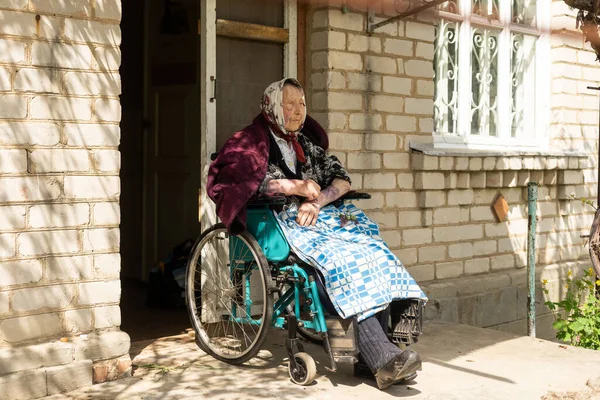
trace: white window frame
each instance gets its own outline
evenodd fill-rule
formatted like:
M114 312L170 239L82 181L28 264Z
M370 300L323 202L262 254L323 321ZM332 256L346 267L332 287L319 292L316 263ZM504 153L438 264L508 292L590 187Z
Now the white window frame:
M210 157L216 150L217 136L216 121L216 101L211 101L215 84L211 77L218 77L216 62L216 14L217 0L199 0L201 15L200 25L201 59L201 75L200 94L201 104L200 108L201 162L201 187L199 197L199 220L204 228L211 226L217 222L216 212L213 203L208 197L206 191L206 184L209 166L211 162ZM284 28L288 29L289 35L289 40L284 46L284 73L286 77L297 78L297 0L284 0Z
M522 151L524 147L533 150L539 150L548 146L548 137L549 105L551 91L550 62L550 0L536 0L536 26L527 26L511 23L511 9L509 0L500 0L499 22L472 13L472 0L458 0L459 14L438 10L438 17L447 21L460 24L457 40L459 44L458 55L458 96L457 131L455 135L442 132L436 132L434 127L433 140L435 148L469 148L487 150L518 150ZM498 130L496 137L471 135L471 73L472 28L481 28L497 30L498 34ZM536 104L532 114L535 119L534 132L524 137L513 138L511 134L510 113L511 33L520 33L537 37L535 53Z

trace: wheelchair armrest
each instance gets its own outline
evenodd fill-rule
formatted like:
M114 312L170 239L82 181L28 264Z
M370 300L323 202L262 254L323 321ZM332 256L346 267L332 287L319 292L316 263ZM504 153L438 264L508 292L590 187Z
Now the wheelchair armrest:
M353 189L342 196L337 200L340 200L345 201L350 200L371 199L371 195L367 193L354 191Z
M371 199L371 195L367 193L361 192L359 192L351 190L342 196L338 199L331 203L332 204L337 207L341 206L344 202L354 200Z
M262 196L262 195L252 200L248 203L248 207L257 206L280 205L282 205L286 203L286 197L282 196Z

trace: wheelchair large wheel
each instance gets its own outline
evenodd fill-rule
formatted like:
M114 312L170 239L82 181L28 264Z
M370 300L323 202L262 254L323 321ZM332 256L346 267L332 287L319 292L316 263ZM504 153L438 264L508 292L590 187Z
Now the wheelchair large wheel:
M186 296L189 316L196 335L196 342L201 349L215 358L231 364L240 364L246 362L258 353L266 337L273 313L273 296L269 289L271 285L271 275L268 263L260 247L254 238L247 232L237 235L229 235L223 224L218 224L202 234L196 243L188 262L186 277Z

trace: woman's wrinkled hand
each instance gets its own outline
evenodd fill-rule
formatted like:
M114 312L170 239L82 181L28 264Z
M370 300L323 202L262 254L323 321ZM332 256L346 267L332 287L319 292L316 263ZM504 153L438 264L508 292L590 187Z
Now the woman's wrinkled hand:
M296 221L299 225L304 226L313 226L316 224L320 210L320 206L318 203L310 201L305 202L299 207Z
M319 196L321 191L321 187L314 181L310 179L299 181L298 180L297 187L298 190L296 194L306 198L308 201L315 200Z

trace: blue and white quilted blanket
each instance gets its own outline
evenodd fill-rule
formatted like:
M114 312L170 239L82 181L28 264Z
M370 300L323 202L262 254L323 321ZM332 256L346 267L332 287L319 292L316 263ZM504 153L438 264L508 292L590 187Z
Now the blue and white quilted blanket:
M379 227L358 208L352 204L345 204L338 208L332 205L322 208L315 226L303 227L296 223L297 209L292 209L276 214L277 220L294 253L303 261L319 270L325 278L325 288L340 316L346 318L356 315L360 321L385 309L393 299L414 298L427 300L426 296L396 256L392 253L379 235Z

